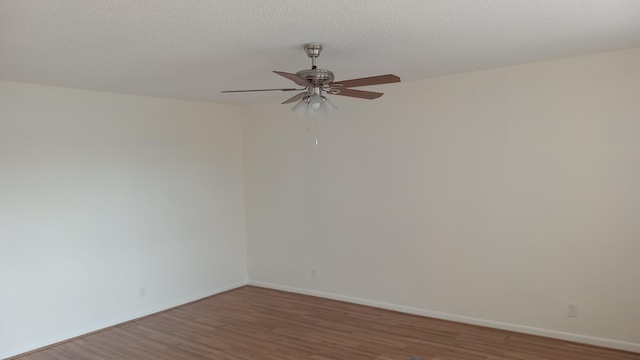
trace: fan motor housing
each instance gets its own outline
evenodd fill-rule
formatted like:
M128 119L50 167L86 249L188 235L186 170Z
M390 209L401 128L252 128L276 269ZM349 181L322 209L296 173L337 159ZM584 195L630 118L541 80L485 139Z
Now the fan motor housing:
M334 78L333 72L323 69L309 69L307 70L303 70L296 73L296 75L310 82L315 86L323 86L333 82Z

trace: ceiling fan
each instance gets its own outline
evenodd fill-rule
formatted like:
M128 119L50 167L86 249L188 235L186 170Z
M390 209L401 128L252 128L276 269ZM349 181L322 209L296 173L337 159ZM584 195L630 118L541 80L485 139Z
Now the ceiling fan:
M338 81L334 81L334 74L329 70L317 68L316 61L323 48L321 44L313 43L303 45L307 55L312 61L312 68L299 71L295 74L279 71L273 72L296 83L301 88L287 88L221 91L224 93L254 92L263 91L303 91L286 100L281 104L299 102L291 109L301 116L308 114L315 115L322 112L326 113L336 108L322 93L372 100L381 97L383 93L359 90L351 88L366 86L400 82L400 78L392 74Z

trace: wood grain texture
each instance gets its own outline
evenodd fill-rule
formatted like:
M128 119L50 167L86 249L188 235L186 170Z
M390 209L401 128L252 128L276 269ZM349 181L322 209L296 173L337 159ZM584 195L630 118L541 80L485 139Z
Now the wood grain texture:
M309 296L250 286L246 286L117 326L11 359L17 360L122 359L175 359L268 360L272 359L297 360L408 360L414 355L423 360L614 360L640 360L640 354L614 350L424 317Z

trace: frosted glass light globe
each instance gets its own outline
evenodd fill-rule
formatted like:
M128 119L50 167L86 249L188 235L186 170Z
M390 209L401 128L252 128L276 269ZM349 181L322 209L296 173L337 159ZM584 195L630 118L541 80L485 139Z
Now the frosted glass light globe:
M309 107L313 110L319 110L321 107L323 102L321 96L320 96L316 94L312 95L310 100L309 103Z

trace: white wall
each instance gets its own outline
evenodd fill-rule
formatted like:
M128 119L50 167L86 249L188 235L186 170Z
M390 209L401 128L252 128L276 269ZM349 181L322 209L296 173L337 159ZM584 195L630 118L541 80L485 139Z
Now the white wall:
M640 261L640 121L640 49L622 51L384 86L385 97L372 101L333 97L340 110L331 118L304 122L280 104L259 104L242 110L237 107L0 82L0 358L5 357L245 283L244 215L246 206L249 276L253 283L430 315L640 351ZM568 301L579 304L579 318L565 316Z
M311 132L281 104L248 106L243 131L244 140L249 278L251 283L354 301L440 317L640 351L640 90L640 49L627 50L376 87L387 94L373 102L333 96L332 101L340 108L334 117L311 121ZM567 318L568 302L578 303L579 318ZM310 269L317 270L317 279L311 279Z
M0 358L15 354L240 285L246 282L243 175L241 135L241 108L230 106L85 91L7 82L0 82ZM146 296L141 296L140 287L146 287Z

